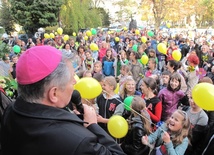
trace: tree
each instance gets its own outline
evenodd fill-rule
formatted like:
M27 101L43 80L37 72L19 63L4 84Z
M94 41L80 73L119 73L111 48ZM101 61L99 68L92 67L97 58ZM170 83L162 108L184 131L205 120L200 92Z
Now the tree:
M138 2L137 4L136 0L121 0L113 3L114 5L118 5L120 8L120 9L117 13L118 17L117 17L119 21L125 21L133 18L133 14L136 14L138 10Z
M98 8L94 8L91 0L81 0L83 1L77 0L64 0L63 3L62 7L61 5L60 17L62 21L63 25L63 29L66 31L64 32L70 34L74 31L76 32L80 30L78 29L85 28L90 28L95 27L102 26L102 22L104 25L104 18L108 17L107 13L105 14L103 9Z
M108 13L102 8L94 8L98 10L96 11L98 11L101 18L102 24L101 26L107 26L107 28L110 24L110 22L109 13Z
M2 4L0 8L0 20L1 26L3 26L7 34L9 34L13 31L15 30L14 23L14 19L9 10L10 10L9 4L5 1L2 1Z
M39 0L9 0L9 1L11 5L11 11L14 18L19 25L23 26L23 27L26 32L27 33L32 34L37 31L38 28L43 27L50 26L54 26L57 24L58 18L59 9L62 3L61 0L53 0L49 1Z
M207 21L209 25L213 25L214 13L214 0L203 0L202 3L201 3L204 8L205 8L203 12L204 12L203 17L204 22Z
M92 0L91 4L92 2L92 7L97 8L99 8L100 4L104 4L104 0Z

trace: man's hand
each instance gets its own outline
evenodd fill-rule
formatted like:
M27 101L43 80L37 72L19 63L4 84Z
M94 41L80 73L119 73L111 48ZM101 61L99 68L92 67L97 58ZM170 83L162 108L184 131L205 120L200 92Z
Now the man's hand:
M83 104L84 110L84 121L88 123L87 125L85 122L84 126L87 127L91 124L97 123L97 115L93 107L89 106L85 104Z

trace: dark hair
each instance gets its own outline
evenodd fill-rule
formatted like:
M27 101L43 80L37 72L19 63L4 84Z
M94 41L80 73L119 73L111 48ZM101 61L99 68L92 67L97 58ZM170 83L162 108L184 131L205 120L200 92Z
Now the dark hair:
M64 50L66 46L68 44L70 47L70 44L68 43L65 43L63 47Z
M151 77L145 77L144 76L143 81L146 85L148 87L152 90L155 95L157 95L158 94L157 89L157 83L155 79Z
M77 51L79 55L79 49L81 49L82 48L85 52L85 47L81 45L80 45L77 50Z
M173 71L177 71L180 67L180 65L178 61L174 60L170 60L168 61L170 66L171 67L175 70Z
M169 83L167 87L168 90L172 91L176 91L180 90L181 86L181 76L183 76L176 72L172 74L171 75L169 81ZM170 84L171 79L172 80L175 79L179 81L179 85L176 89L172 89L171 85Z
M130 54L133 53L135 57L135 59L140 59L140 54L139 53L132 50L131 49Z
M9 60L11 59L7 56L3 56L2 60L4 61Z

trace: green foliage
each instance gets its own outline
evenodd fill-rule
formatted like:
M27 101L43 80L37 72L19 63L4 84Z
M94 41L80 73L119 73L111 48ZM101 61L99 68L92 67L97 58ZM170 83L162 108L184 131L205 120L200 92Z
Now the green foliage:
M84 28L91 28L101 26L105 26L109 25L109 16L105 11L104 9L100 8L92 8L91 5L91 0L86 0L82 1L78 0L64 0L64 2L62 6L61 5L60 18L61 18L63 27L64 33L71 34L73 33L71 32L77 32L79 29Z
M0 76L0 87L2 87L8 96L12 98L15 98L15 92L17 91L18 87L17 81L11 77L6 77Z
M7 34L11 34L9 33L15 30L14 23L14 19L11 13L10 12L10 8L8 3L3 1L2 0L2 4L0 8L0 20L1 26L3 26Z
M49 26L53 26L57 25L59 12L62 1L60 0L50 0L52 1L45 0L47 1L41 0L9 0L9 1L11 4L11 12L16 21L17 22L25 29L26 33L32 33L36 32L38 28L43 27Z
M109 13L108 13L102 8L96 8L99 13L100 18L101 16L102 25L100 26L104 26L108 27L110 24L110 22Z
M203 17L205 21L211 22L210 23L212 26L214 22L213 23L214 15L214 0L203 0L202 3L203 6L206 7L206 12L205 12Z
M8 45L2 41L0 41L0 58L2 58L5 54L9 54L10 50Z

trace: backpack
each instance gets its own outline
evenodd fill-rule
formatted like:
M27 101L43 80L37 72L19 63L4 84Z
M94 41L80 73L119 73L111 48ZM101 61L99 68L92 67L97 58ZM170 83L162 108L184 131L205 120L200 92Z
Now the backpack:
M103 67L103 71L104 75L109 76L109 75L113 75L114 74L113 63L112 61L104 61L103 64L104 64Z

